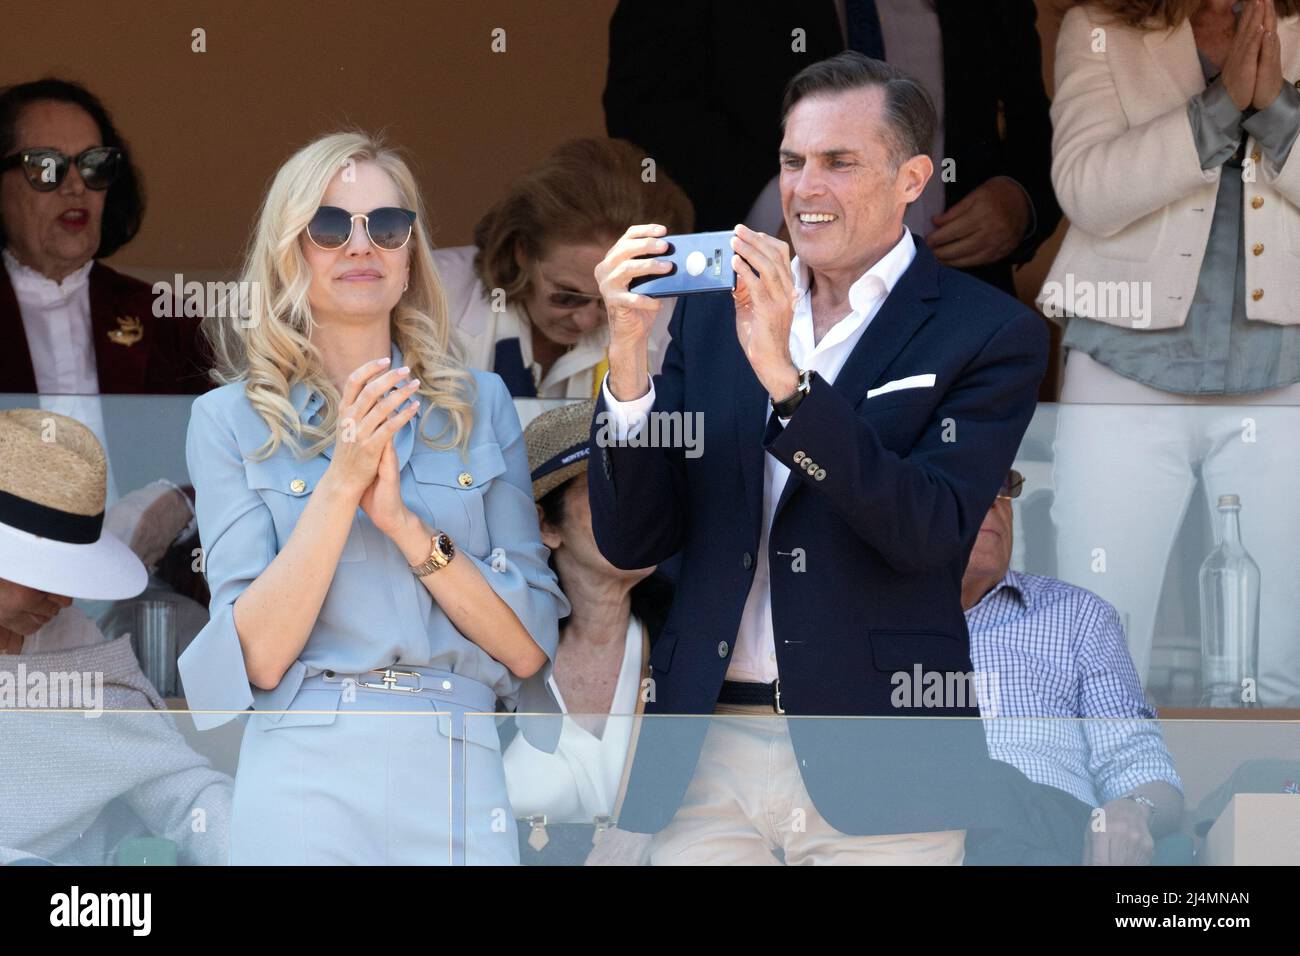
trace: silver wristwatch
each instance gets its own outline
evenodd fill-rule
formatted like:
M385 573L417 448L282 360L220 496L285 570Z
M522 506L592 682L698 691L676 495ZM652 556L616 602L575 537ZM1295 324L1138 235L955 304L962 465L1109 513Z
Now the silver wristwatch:
M1133 793L1126 794L1121 798L1133 801L1149 809L1153 815L1157 812L1157 807L1154 801L1147 797L1140 794Z

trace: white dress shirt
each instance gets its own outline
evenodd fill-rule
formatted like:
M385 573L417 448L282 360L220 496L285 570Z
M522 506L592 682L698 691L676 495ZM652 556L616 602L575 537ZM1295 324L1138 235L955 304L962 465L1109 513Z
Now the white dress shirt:
M39 393L47 394L95 394L99 391L95 356L93 347L88 277L94 264L93 259L58 283L23 265L5 248L3 258L19 307Z
M798 369L816 371L826 383L833 383L853 349L896 284L915 258L916 247L911 232L905 229L899 242L849 288L850 312L827 331L819 342L814 340L814 328L808 272L796 256L791 265L798 294L789 337L790 357ZM774 455L765 455L764 514L753 582L744 608L727 676L730 680L770 683L778 677L772 621L768 556L768 537L777 502L790 472ZM652 379L647 395L629 402L617 402L609 392L607 376L602 388L610 416L610 427L618 442L643 428L656 395Z
M94 347L89 288L89 275L94 265L93 259L58 283L22 264L6 249L0 254L14 291L25 332L37 387L40 408L66 415L83 423L94 433L107 453L108 448L102 403L98 398L99 387ZM107 503L112 504L118 497L111 462L108 473Z

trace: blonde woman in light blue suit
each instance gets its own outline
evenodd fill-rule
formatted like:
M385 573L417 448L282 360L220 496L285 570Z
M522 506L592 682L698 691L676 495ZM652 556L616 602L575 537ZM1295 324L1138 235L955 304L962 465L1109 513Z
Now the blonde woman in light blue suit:
M329 135L301 149L279 170L262 205L242 279L251 294L251 315L207 323L222 386L195 401L186 441L211 598L211 621L179 660L189 705L200 728L222 723L252 706L240 753L232 815L232 864L516 863L511 815L493 719L464 715L506 708L555 710L545 685L557 643L557 620L569 612L541 545L521 427L509 396L497 375L466 370L455 353L414 178L396 152L360 133Z

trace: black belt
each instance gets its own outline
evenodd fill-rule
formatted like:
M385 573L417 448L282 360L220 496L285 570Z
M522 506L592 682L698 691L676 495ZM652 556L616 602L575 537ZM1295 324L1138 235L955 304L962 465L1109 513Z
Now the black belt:
M717 702L721 704L749 706L755 705L772 707L775 713L784 714L786 710L782 707L780 681L778 679L771 683L747 682L724 680Z

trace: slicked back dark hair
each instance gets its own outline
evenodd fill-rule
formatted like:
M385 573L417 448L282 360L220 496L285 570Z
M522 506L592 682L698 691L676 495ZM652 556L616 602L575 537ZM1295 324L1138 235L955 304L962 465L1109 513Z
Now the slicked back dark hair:
M80 107L92 118L98 128L102 145L116 147L122 151L121 170L107 192L101 227L100 244L93 258L107 258L127 243L138 233L144 213L143 190L127 144L115 127L107 110L99 99L79 84L54 77L7 87L0 95L0 157L8 157L20 149L16 139L17 124L24 109L32 104L45 101L65 102ZM4 221L0 216L0 246L6 246L8 242ZM22 144L31 147L50 144Z
M931 97L918 82L896 67L854 51L846 51L807 66L792 78L786 88L782 110L782 126L798 102L811 96L839 93L862 89L881 88L884 92L883 117L891 139L889 150L894 170L913 156L931 153L937 124L937 113Z

